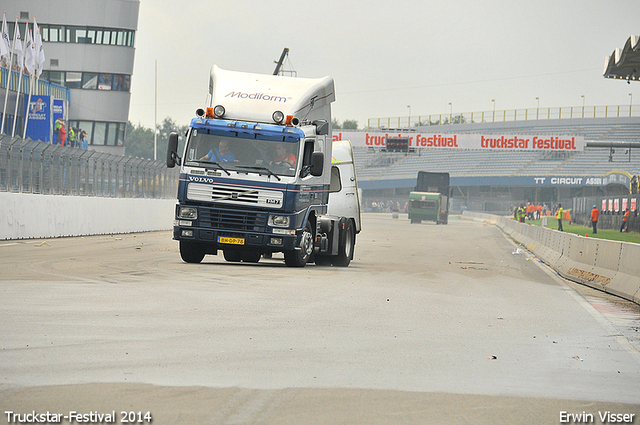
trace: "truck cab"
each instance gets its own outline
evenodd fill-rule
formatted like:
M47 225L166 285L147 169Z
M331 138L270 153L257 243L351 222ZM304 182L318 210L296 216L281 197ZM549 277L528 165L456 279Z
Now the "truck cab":
M411 223L419 223L423 220L434 221L438 224L448 224L450 190L450 175L446 172L434 172L418 171L417 183L414 191L410 193L409 205L408 212Z
M283 252L286 265L302 267L311 260L319 264L347 265L352 258L356 234L360 229L359 203L346 217L329 214L331 196L343 189L338 166L332 164L331 102L335 99L333 81L330 77L307 79L227 71L214 66L211 72L209 88L210 106L196 111L196 117L191 120L182 156L177 153L178 135L171 134L167 156L167 166L181 166L173 236L179 243L182 260L189 263L200 263L206 254L216 254L221 249L226 260L236 262L258 262L262 256L269 256L275 252Z
M447 196L436 192L416 192L414 191L409 193L408 215L411 223L419 223L424 220L427 221L433 221L437 224L447 224L447 213L446 208L448 203L447 200Z

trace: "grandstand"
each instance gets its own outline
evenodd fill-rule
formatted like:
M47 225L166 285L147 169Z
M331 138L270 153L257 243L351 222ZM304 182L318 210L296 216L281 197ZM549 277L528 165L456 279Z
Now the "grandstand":
M417 148L405 153L389 152L383 147L354 146L354 154L359 184L362 189L365 209L373 202L393 200L403 205L414 186L419 171L450 172L452 189L452 212L465 205L471 210L498 213L508 213L511 207L522 202L546 203L551 206L560 202L569 206L574 196L600 196L620 194L627 190L630 176L640 174L640 117L565 119L462 124L416 127L405 131L429 133L486 133L582 136L587 144L583 151L525 151L431 148ZM587 178L596 177L601 184L586 184ZM611 143L612 147L602 147L602 143ZM589 147L597 141L601 147ZM343 132L343 138L349 138L349 133ZM387 131L403 131L398 129L383 129ZM607 178L614 173L617 177Z

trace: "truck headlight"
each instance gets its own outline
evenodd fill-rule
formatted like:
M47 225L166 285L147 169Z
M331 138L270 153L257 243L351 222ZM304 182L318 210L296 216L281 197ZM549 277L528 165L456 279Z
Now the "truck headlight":
M281 238L272 237L271 239L270 237L270 244L273 245L282 245L283 243L283 239Z
M221 118L225 115L226 111L224 107L221 105L216 105L213 110L213 112L216 117Z
M272 229L273 234L286 235L296 235L296 230L294 229L287 229L276 228Z
M193 207L180 207L178 211L178 218L185 219L197 219L197 208Z
M283 112L279 111L275 111L272 115L272 117L273 121L277 124L279 124L283 121L285 117Z
M270 215L269 218L268 223L270 226L279 227L289 227L290 221L290 216Z

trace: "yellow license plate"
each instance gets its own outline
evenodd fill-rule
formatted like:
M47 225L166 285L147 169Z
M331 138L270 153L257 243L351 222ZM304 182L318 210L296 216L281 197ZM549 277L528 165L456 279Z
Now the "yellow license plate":
M222 237L218 237L218 243L229 244L240 245L244 245L245 240L242 238Z

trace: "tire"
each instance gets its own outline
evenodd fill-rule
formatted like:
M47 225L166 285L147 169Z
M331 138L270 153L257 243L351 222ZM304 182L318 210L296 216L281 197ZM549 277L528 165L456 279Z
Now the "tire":
M314 237L311 223L307 221L305 228L301 237L300 244L301 249L288 251L284 252L285 264L290 267L304 267L313 253L314 244Z
M242 260L241 253L240 251L234 250L230 250L226 249L228 250L223 250L223 255L225 260L229 262L239 262Z
M180 252L181 257L184 262L189 263L200 263L203 259L205 255L206 251L205 247L197 243L186 241L181 240L179 244Z
M341 267L348 267L353 256L355 245L355 232L351 220L347 220L344 229L341 230L339 238L338 254L333 258L332 263L334 266Z

